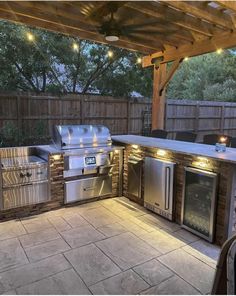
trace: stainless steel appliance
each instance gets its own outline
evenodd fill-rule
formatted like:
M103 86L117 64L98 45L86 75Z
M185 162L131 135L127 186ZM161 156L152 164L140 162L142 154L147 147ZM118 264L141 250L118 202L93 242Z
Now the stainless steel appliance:
M170 220L174 219L173 218L173 193L174 171L174 163L167 161L157 159L150 157L145 157L144 170L144 206L152 211L165 217Z
M1 182L2 194L1 205L1 209L9 209L27 205L45 202L49 200L48 187L48 163L43 159L37 156L27 155L29 156L16 156L8 158L1 158L1 167L2 177Z
M64 173L63 171L65 182L65 203L68 203L112 194L112 173L113 165L114 149L111 145L111 136L109 131L105 126L81 125L60 125L54 127L54 139L56 146L64 152Z
M142 179L141 181L142 175L142 169L143 163L142 158L132 155L130 155L128 159L128 190L127 190L130 199L134 199L136 201L141 201L141 189Z
M182 215L181 219L183 228L185 228L194 233L202 237L211 242L213 241L214 237L215 214L216 204L217 179L217 175L216 173L198 169L190 167L185 167L185 179L183 199L182 206Z

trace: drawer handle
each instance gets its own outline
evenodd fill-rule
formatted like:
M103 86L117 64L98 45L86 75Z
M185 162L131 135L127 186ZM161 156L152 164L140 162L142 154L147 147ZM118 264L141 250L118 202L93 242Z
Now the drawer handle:
M84 191L87 191L95 189L95 187L86 187L88 188L83 188Z
M27 172L26 176L29 177L33 176L32 175L32 173Z

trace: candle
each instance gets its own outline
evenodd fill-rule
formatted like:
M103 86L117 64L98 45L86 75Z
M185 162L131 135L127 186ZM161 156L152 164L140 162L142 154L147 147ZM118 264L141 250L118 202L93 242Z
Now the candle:
M225 152L226 150L226 144L227 138L223 136L221 136L219 140L219 143L216 143L215 150L218 152Z

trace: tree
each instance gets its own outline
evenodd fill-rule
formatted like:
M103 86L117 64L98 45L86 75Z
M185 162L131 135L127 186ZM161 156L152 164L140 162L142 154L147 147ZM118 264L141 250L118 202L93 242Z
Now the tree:
M235 70L236 66L236 53L232 50L225 50L222 54L212 53L192 58L181 65L169 85L167 93L168 98L199 100L213 100L232 101L236 101L236 74Z
M0 77L0 90L21 91L69 93L96 93L114 95L125 95L130 96L133 92L137 92L144 96L151 96L151 69L142 69L141 65L136 63L137 58L139 54L122 49L114 48L96 43L38 29L29 28L27 26L10 23L6 21L0 21L0 62L1 66ZM107 52L112 50L113 56L108 58Z

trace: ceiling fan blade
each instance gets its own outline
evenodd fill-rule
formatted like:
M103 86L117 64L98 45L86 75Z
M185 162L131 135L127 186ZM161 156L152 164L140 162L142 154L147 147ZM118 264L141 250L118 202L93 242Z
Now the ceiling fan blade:
M127 34L125 35L132 34L136 34L153 35L166 35L173 34L177 32L177 30L169 30L164 32L151 30L143 30L139 29L141 30L122 30L122 33Z
M141 28L149 26L151 26L159 24L163 24L163 21L157 20L153 21L147 22L144 23L136 24L127 25L123 26L123 28L128 29L132 29Z
M111 14L111 13L115 13L119 8L125 5L127 1L105 1L98 3L100 2L94 2L97 4L92 3L88 1L88 5L85 5L83 10L80 11L90 19L98 22L102 22L104 17ZM93 6L90 5L92 4Z

